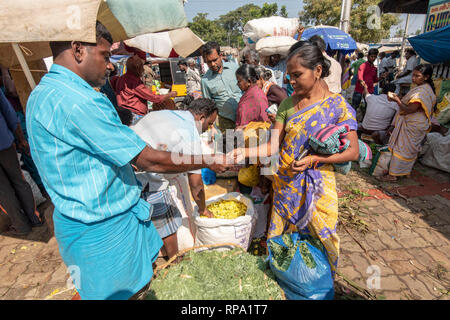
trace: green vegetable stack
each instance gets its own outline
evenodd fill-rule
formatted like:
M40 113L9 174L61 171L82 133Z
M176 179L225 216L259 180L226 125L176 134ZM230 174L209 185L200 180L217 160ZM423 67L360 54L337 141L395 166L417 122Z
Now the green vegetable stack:
M226 251L209 251L195 252L191 251L186 254L181 262L159 272L151 284L149 293L146 299L151 300L185 300L189 299L194 300L280 300L284 299L284 293L276 281L272 272L262 257L254 256L239 248Z

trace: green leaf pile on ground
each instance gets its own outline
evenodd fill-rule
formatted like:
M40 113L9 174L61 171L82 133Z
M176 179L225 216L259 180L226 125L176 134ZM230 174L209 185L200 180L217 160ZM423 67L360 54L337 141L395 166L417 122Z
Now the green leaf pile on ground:
M147 300L274 300L281 300L285 298L282 290L277 283L273 274L265 261L265 257L252 255L238 248L226 251L216 251L188 252L180 262L160 271L151 284Z

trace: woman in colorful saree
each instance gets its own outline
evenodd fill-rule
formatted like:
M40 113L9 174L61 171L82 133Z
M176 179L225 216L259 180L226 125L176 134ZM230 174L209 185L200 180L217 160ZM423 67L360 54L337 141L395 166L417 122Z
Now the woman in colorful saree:
M433 69L430 64L420 64L413 70L412 77L412 82L417 86L412 89L401 99L394 94L388 99L397 103L400 108L393 120L394 127L389 140L388 147L392 154L388 175L379 178L384 181L396 181L398 176L409 176L419 153L422 148L422 142L431 128L431 121L432 109L436 102L435 88L432 79Z
M339 239L336 232L338 213L338 203L333 164L349 161L357 160L359 153L356 128L355 112L341 95L331 93L321 82L329 73L330 61L325 58L318 47L310 43L306 43L289 55L287 61L287 73L290 77L290 82L296 93L282 102L278 111L275 125L270 142L264 146L240 150L244 157L269 156L279 151L279 167L273 177L274 203L267 237L269 238L289 232L297 232L310 235L321 241L327 252L332 272L334 277L337 266L339 251ZM310 154L297 161L296 159L302 151L309 146L308 139L313 133L330 125L343 125L348 124L350 131L348 137L350 144L349 148L340 153L329 155Z

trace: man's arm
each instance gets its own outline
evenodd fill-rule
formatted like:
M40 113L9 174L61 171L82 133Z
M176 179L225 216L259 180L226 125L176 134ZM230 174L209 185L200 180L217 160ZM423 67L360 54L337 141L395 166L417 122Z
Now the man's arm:
M207 210L205 202L205 194L204 185L201 174L191 173L188 174L188 179L191 191L192 196L198 207L199 214L202 215L209 217L213 217L212 213L208 210Z
M208 86L207 86L205 78L204 77L201 81L201 85L202 97L205 98L212 99L212 98L209 91Z
M407 62L405 68L406 69L402 71L402 72L398 74L397 79L402 78L407 76L411 73L412 73L413 70L412 63L411 64ZM410 59L412 59L411 57Z
M367 84L363 81L361 81L361 85L363 86L363 95L366 99L369 94Z
M196 170L203 168L208 168L216 172L225 172L228 168L225 155L203 155L199 156L185 155L163 151L156 150L146 146L132 161L141 170L159 173L178 173Z
M199 74L193 70L191 69L189 69L190 74L195 81L200 82L201 82L201 78Z
M28 155L30 155L30 148L28 143L24 136L20 123L17 123L17 125L16 129L14 133L18 141L18 150L19 150L26 153Z
M17 97L17 92L13 81L10 76L8 68L1 66L2 78L3 83L7 93L16 97Z
M135 94L141 98L152 102L157 104L169 99L169 98L177 96L177 92L174 91L169 93L165 95L159 95L153 94L151 90L144 85L138 85L134 90Z
M9 130L13 133L16 131L19 121L13 107L2 91L0 89L0 112L5 120Z
M357 78L361 85L362 80L363 81L364 81L363 77L364 77L365 68L366 64L364 63L361 65L360 66L358 70L357 77L359 78Z
M399 79L405 77L411 73L411 70L406 70L402 72L397 75L397 79Z

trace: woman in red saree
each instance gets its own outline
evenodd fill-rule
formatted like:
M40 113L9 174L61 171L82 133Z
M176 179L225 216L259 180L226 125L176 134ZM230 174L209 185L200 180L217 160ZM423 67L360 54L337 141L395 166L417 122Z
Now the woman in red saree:
M237 69L236 74L237 82L240 89L244 92L238 104L236 119L236 127L242 127L253 121L258 122L271 122L267 114L266 109L269 107L267 98L264 92L258 87L257 83L258 77L254 68L251 65L245 64Z

